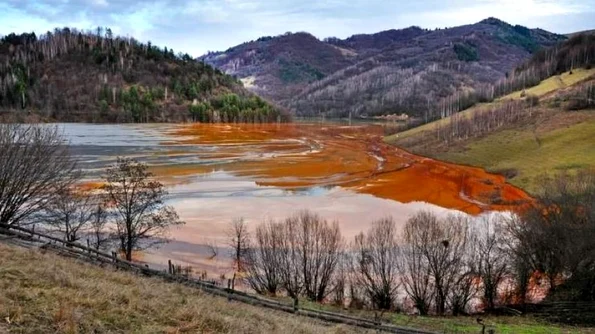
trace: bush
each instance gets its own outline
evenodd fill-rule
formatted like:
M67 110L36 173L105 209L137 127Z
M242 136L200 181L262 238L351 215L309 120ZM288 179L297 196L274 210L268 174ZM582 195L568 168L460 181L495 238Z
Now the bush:
M539 97L536 95L532 94L528 94L525 98L526 104L531 107L533 107L539 105Z

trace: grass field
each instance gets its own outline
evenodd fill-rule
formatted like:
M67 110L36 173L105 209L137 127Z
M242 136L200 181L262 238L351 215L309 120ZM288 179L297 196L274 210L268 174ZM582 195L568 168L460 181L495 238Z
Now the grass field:
M595 167L595 111L582 112L584 119L552 130L548 130L549 126L559 125L563 120L555 118L535 127L526 127L519 129L499 131L446 151L437 153L436 158L457 163L478 166L496 172L507 169L516 169L519 175L509 180L509 182L530 192L535 191L539 184L537 177L541 175L565 170L570 171L582 168Z
M530 193L538 188L538 176L561 171L571 171L583 168L595 168L595 110L576 112L565 111L560 108L547 108L548 100L554 97L548 94L559 91L569 95L568 90L560 90L572 86L572 89L595 75L595 69L575 69L572 74L566 73L546 79L537 86L527 89L527 93L544 97L543 102L531 119L523 121L523 124L511 124L502 129L486 135L452 143L447 146L433 137L427 137L437 126L449 122L449 117L384 138L387 142L426 156L455 163L482 167L489 171L495 172L516 170L517 176L508 180L513 184L522 188ZM482 109L506 99L519 99L522 92L518 91L501 98L490 104L480 104L461 112L464 116L468 116Z
M197 290L173 283L166 283L157 279L146 278L123 272L117 272L110 268L102 268L52 254L0 243L0 333L7 331L11 333L352 333L354 328L325 324L310 319L238 303L229 302L224 298L209 296Z
M586 79L595 74L595 69L586 69L580 68L573 71L571 75L570 72L566 72L560 75L553 76L543 81L538 85L525 90L526 94L531 95L535 95L540 97L562 88L566 88ZM522 91L517 91L502 97L498 100L517 99L521 99L521 95Z

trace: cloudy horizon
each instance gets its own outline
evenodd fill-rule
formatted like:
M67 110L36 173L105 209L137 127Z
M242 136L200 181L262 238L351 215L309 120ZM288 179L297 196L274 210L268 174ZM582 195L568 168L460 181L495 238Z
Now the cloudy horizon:
M595 15L595 0L584 1L570 0L504 0L500 1L488 0L423 1L412 3L401 3L397 1L367 0L342 1L338 0L305 1L283 0L200 0L186 1L164 0L0 0L0 35L27 32L43 33L58 27L71 27L83 30L91 30L98 26L111 28L115 34L133 37L143 42L150 41L155 45L164 46L195 56L199 56L209 51L221 51L238 44L265 36L274 36L289 32L306 31L321 39L328 37L345 38L357 33L373 33L384 30L405 28L414 25L429 29L449 27L475 23L488 17L495 17L512 24L519 24L532 28L540 28L557 33L566 33L594 29Z

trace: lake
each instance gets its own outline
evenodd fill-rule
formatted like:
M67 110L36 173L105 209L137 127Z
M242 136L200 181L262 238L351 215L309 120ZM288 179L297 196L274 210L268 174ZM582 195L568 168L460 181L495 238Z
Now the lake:
M143 260L163 267L168 259L219 274L230 273L230 265L225 253L226 231L232 219L242 217L251 227L271 219L282 219L302 209L312 210L328 220L338 220L344 237L349 241L376 219L392 216L401 227L410 215L419 210L427 210L443 215L462 212L475 215L496 210L508 210L529 197L524 192L507 184L502 176L490 174L478 168L454 165L413 155L382 142L382 127L368 124L353 125L296 123L252 125L244 124L141 124L129 125L59 124L89 182L97 181L105 167L113 164L118 156L128 156L149 164L151 171L169 188L168 203L174 206L187 225L172 231L173 242L143 254ZM211 260L208 244L220 247L219 255Z

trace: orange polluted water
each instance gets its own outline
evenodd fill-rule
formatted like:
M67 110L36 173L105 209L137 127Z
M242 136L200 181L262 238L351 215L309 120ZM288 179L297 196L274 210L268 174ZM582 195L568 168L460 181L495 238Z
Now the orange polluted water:
M194 154L200 154L200 159L208 163L153 167L153 171L159 176L166 177L193 175L215 171L223 171L254 179L258 185L279 187L287 189L297 189L318 186L339 186L358 192L405 203L421 201L472 214L493 210L514 210L521 204L529 201L530 197L523 191L507 183L503 176L491 174L479 168L456 165L417 156L383 142L381 127L372 125L348 126L297 123L293 124L201 124L183 125L173 129L168 134L173 141L162 144L205 145L215 149L199 153L170 151L171 156Z

